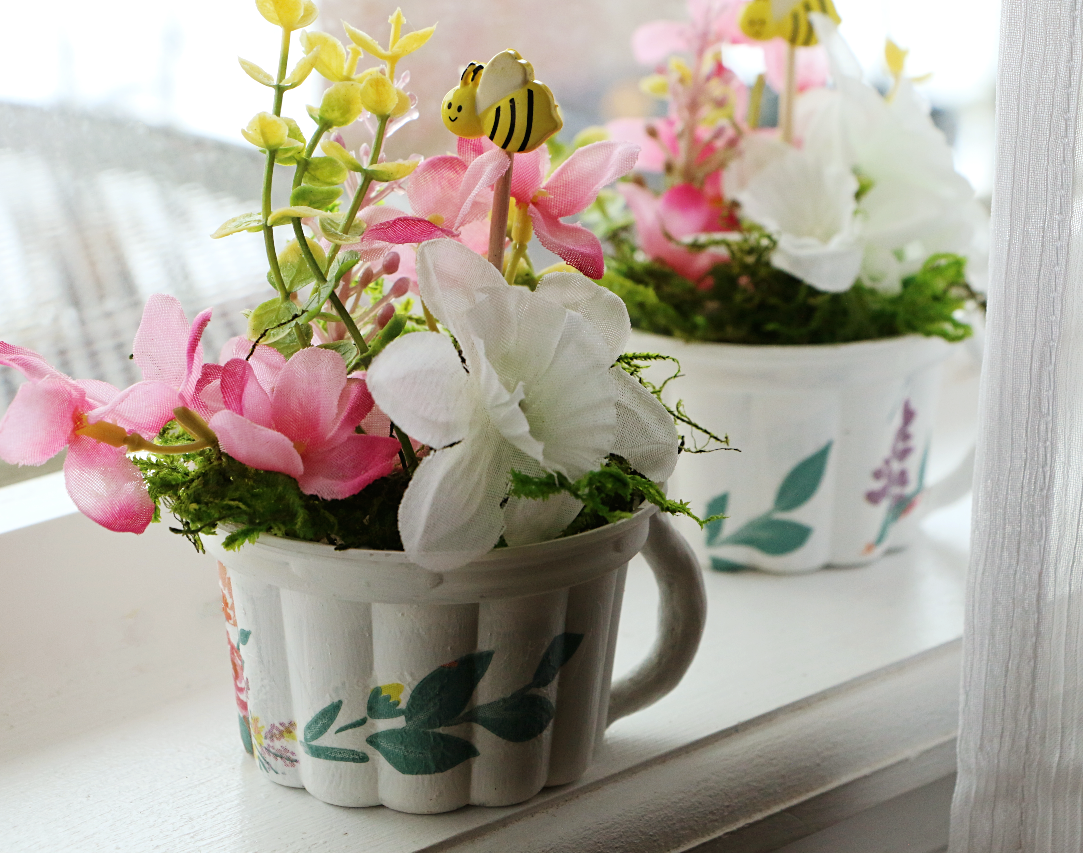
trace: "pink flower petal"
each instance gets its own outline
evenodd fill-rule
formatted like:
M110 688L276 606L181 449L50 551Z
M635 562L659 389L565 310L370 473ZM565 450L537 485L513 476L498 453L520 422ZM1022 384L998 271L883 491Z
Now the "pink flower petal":
M718 219L717 213L709 204L704 194L692 184L679 184L669 189L660 197L657 209L665 230L672 236L678 239L709 230L712 223Z
M208 308L198 314L192 324L186 345L186 369L184 383L178 388L182 400L186 405L190 405L200 373L200 367L203 361L201 338L212 315L212 309Z
M256 469L284 473L296 479L303 473L304 467L300 456L290 439L278 431L258 425L229 410L224 410L214 415L209 424L217 436L223 451L244 464Z
M132 350L135 363L140 367L144 379L163 381L175 388L180 388L186 377L186 344L189 340L190 326L180 303L175 297L164 294L154 294L146 302L140 324L135 337Z
M11 464L28 465L41 465L69 444L73 436L74 417L86 400L81 391L60 377L47 376L40 381L24 383L19 389L0 422L0 458Z
M355 434L356 427L362 423L375 405L364 378L348 378L339 400L339 411L336 422L321 446L328 446L340 443L346 436Z
M459 215L460 209L457 200L468 165L460 158L452 155L445 155L425 159L415 170L404 183L411 210L419 217L427 218L435 214L441 216L444 222L452 222Z
M459 157L469 165L476 158L485 152L485 142L484 138L469 138L457 137L457 152Z
M590 144L578 149L563 163L555 171L544 186L545 196L535 201L538 206L544 208L548 215L560 218L581 212L593 202L602 188L632 170L637 162L638 148L626 142L603 141Z
M272 347L261 344L256 346L250 359L249 354L252 350L253 342L242 336L238 336L230 339L223 347L218 361L223 365L233 358L241 358L246 360L252 365L257 379L265 390L271 390L278 375L285 366L286 358L277 350Z
M637 63L653 66L661 62L674 53L690 53L695 49L693 29L688 23L673 21L656 21L640 25L632 35L632 50Z
M543 145L533 151L514 155L513 171L511 182L511 197L525 204L530 202L538 191L542 187L548 172L550 159L547 147Z
M256 377L254 369L250 363L242 359L231 359L222 369L220 386L223 403L226 408L262 426L273 429L272 408L270 396L261 386Z
M72 381L63 374L51 367L42 356L31 350L0 341L0 365L12 367L23 373L26 378L35 381L41 380L47 376L59 376Z
M486 215L492 207L492 198L489 190L493 185L507 170L512 161L503 150L494 149L479 156L470 164L462 180L457 200L458 212L452 224L455 230L460 229L464 224L478 219Z
M647 124L655 125L655 120L636 118L620 118L608 122L605 126L611 140L630 143L640 148L636 166L640 171L655 172L663 172L668 153L655 138L647 134Z
M314 347L301 350L290 359L279 376L271 398L271 402L275 428L294 441L306 445L321 446L338 422L340 396L346 385L347 375L345 363L339 353Z
M130 432L136 432L148 440L153 438L167 422L173 418L173 409L182 403L175 388L163 381L143 381L123 390L110 402L87 413L88 421L92 423L100 421L115 423Z
M372 482L391 473L397 464L400 445L397 439L355 434L346 436L342 443L320 450L309 452L304 455L304 473L297 479L302 492L329 500L343 499L355 494Z
M79 510L97 523L115 532L142 533L153 519L154 503L149 496L140 472L122 450L83 436L76 436L70 445L64 466L65 479L68 493Z
M487 256L490 227L490 223L485 220L478 220L465 225L460 229L459 238L460 242L476 253L483 256ZM414 278L416 279L416 260Z
M401 216L368 226L361 239L361 245L373 243L405 244L418 243L437 238L454 236L454 232L434 224L429 220L413 216Z
M596 280L601 278L604 273L604 262L601 244L596 236L582 225L565 223L535 205L530 205L530 214L538 240L541 244L588 277Z
M80 388L86 396L88 403L87 408L96 408L107 404L115 398L121 391L109 383L97 380L77 380L73 383Z

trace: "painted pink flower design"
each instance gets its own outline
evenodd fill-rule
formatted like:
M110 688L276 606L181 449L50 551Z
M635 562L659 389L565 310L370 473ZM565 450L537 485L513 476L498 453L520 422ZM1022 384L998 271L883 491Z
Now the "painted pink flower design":
M355 429L374 406L364 379L348 378L345 365L338 353L318 348L309 348L297 353L280 368L269 390L259 382L255 368L242 358L231 359L223 368L219 382L224 408L209 419L223 451L250 467L287 474L297 480L302 491L329 500L347 498L395 468L400 442L388 437L356 434Z

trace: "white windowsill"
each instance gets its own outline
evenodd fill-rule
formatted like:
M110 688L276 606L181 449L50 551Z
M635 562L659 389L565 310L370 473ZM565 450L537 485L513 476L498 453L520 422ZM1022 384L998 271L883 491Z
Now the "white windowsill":
M0 810L5 816L4 851L247 851L293 853L303 850L636 851L684 850L706 841L703 851L766 851L952 773L969 511L966 500L927 519L922 543L869 567L786 578L753 573L705 576L711 613L700 653L680 687L656 705L614 725L586 778L509 809L469 808L434 818L404 815L385 809L341 809L264 780L240 746L214 564L159 524L142 537L110 534L70 511L59 474L0 490L0 674ZM643 656L653 636L656 595L646 567L637 561L629 575L618 649L618 671Z

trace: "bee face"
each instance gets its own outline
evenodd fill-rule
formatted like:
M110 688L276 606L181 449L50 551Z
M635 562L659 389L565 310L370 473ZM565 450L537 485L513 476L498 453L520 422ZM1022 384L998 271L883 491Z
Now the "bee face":
M756 40L768 40L776 36L775 25L769 0L755 0L747 5L740 19L740 27L745 34Z
M476 107L477 88L483 66L472 62L463 73L459 86L447 93L443 102L441 113L444 124L447 128L460 137L473 138L484 135Z

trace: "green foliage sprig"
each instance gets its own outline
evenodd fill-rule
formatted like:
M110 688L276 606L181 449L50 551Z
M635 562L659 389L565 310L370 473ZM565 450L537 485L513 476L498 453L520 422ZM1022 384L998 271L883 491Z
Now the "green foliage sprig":
M887 294L859 282L843 293L824 293L770 264L776 243L770 235L756 227L720 242L730 254L730 261L713 267L710 287L701 289L663 264L641 259L626 224L620 224L607 234L612 251L602 283L626 302L634 328L687 340L756 345L796 345L844 343L915 334L940 337L954 343L970 336L971 326L958 318L956 313L979 298L966 281L966 258L950 254L932 255L918 272L904 279L899 293Z

